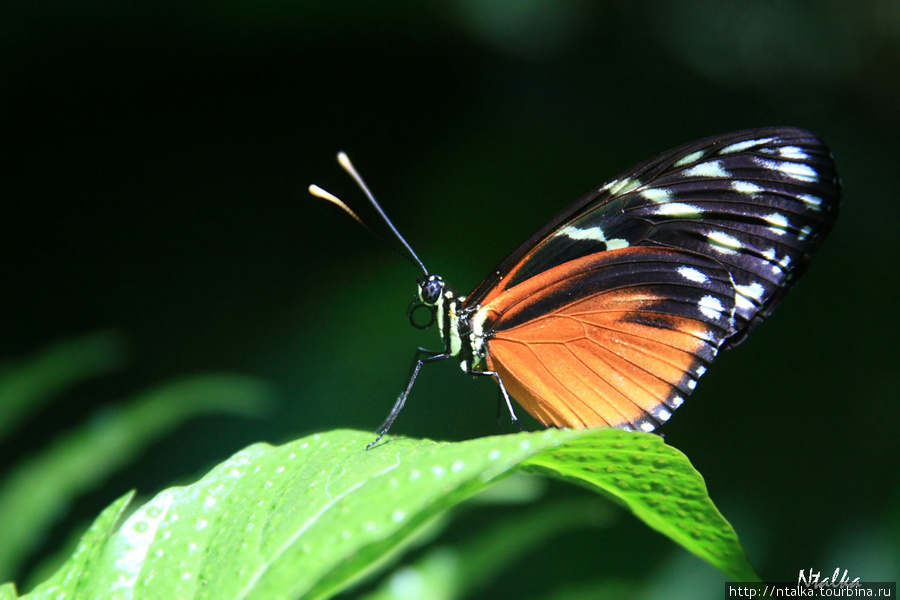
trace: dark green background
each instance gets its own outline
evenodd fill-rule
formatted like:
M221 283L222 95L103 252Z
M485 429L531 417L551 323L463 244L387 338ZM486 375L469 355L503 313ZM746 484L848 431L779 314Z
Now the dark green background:
M333 160L337 150L346 150L425 264L465 294L510 250L566 203L631 165L683 142L726 131L772 124L811 128L831 145L845 186L842 216L807 274L773 318L736 351L725 353L663 433L691 458L767 580L795 580L799 569L842 567L865 580L897 580L900 538L897 344L900 121L900 3L894 1L722 2L270 2L9 2L0 7L0 228L2 357L25 356L57 339L111 327L129 338L132 357L124 373L84 387L32 421L3 453L16 461L95 409L141 388L184 374L213 369L251 373L276 383L285 398L277 413L260 423L218 418L190 424L98 494L80 503L75 514L86 518L129 487L148 493L200 471L254 440L280 441L336 427L376 428L402 386L415 346L439 347L436 331L418 332L405 323L417 271L331 206L306 195L313 181L359 207L363 198ZM711 570L625 516L614 530L563 537L499 579L490 595L539 596L557 585L601 578L637 579L662 598L718 578ZM450 361L426 370L393 432L453 441L495 433L495 390L491 381L468 381Z

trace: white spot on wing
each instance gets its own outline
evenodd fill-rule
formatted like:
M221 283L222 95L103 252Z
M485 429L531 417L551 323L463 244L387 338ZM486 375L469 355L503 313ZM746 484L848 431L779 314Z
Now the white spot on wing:
M755 311L758 307L750 299L743 295L738 292L735 296L735 307L742 312L750 312Z
M772 141L775 139L770 137L768 138L763 138L743 141L732 144L721 150L719 154L727 154L745 151L746 150Z
M783 259L782 259L776 263L772 264L772 269L773 273L779 274L786 270L791 263L791 259L790 255L786 254ZM774 250L772 260L775 261Z
M735 303L737 308L748 311L757 309L764 293L765 289L759 282L753 282L748 285L735 285Z
M598 226L582 229L570 225L559 231L556 235L559 236L563 235L574 240L587 240L606 241L605 235L601 228Z
M778 234L784 234L789 225L787 218L782 213L773 213L763 218L767 222L774 226L769 228L770 230Z
M712 296L708 295L702 298L698 304L698 308L702 314L710 319L720 319L725 309L720 300Z
M809 159L809 156L802 148L794 146L786 146L778 149L778 154L783 157L788 159L805 160Z
M668 203L659 205L653 212L657 215L693 217L701 216L702 212L698 207L682 203Z
M719 231L712 231L707 234L707 238L714 248L722 253L731 254L737 250L742 248L742 244L737 238Z
M626 193L640 186L641 184L639 180L634 180L627 178L620 181L615 180L609 184L607 184L609 193L613 196Z
M652 432L654 429L654 425L648 421L644 421L640 423L640 428L645 432Z
M704 150L700 150L685 156L679 160L674 163L673 166L678 167L684 166L695 162L704 156L705 152Z
M735 285L736 291L745 296L759 300L765 292L765 288L758 282L754 282L748 285Z
M683 266L678 268L678 272L681 276L691 281L699 283L704 283L709 280L707 276L703 273L696 269L689 267Z
M690 177L726 178L731 176L722 166L719 161L712 161L703 163L690 168L684 171L684 175Z
M658 421L663 422L668 421L672 414L665 406L661 405L652 410L651 413Z
M811 195L797 195L798 199L802 201L806 204L811 207L815 210L820 210L823 202L821 198Z
M814 182L818 180L818 174L813 168L806 164L786 161L778 161L759 158L755 158L755 162L761 167L778 172L789 178L807 182Z
M684 401L683 397L679 396L674 396L671 400L670 402L673 407L677 409L678 408L682 405Z
M762 192L763 188L754 184L749 182L736 180L732 182L731 186L734 191L741 193L750 195Z
M592 240L606 243L607 250L611 250L628 247L628 240L616 238L608 241L602 229L598 226L591 227L583 229L570 225L560 230L555 236L565 236L577 241Z
M653 202L661 203L669 201L671 197L669 190L662 188L650 188L641 192L641 196Z

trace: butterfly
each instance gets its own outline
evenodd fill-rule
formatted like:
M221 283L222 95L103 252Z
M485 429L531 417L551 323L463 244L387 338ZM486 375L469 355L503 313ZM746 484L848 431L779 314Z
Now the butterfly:
M496 380L502 402L517 425L513 399L545 426L580 428L606 426L649 432L664 424L691 393L719 351L735 347L774 310L807 267L812 255L835 224L840 202L840 184L833 158L825 144L811 132L791 127L773 127L723 134L680 146L633 167L567 206L498 264L472 293L461 297L438 275L431 273L392 224L343 152L338 160L359 185L401 246L396 248L423 272L407 314L412 325L424 329L436 322L444 346L441 351L417 350L408 383L369 448L380 440L398 417L424 364L457 357L464 373ZM310 186L310 193L334 203L372 231L345 203L317 186Z

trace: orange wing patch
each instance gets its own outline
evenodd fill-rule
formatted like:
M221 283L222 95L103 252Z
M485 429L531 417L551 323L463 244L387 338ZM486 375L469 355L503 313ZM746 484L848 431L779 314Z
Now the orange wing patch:
M487 345L486 366L499 374L508 391L527 411L544 424L569 427L615 426L650 431L668 418L690 392L715 355L733 313L733 299L727 277L712 261L697 260L686 267L684 255L665 250L629 248L567 263L512 288L486 306L492 326ZM590 283L596 279L611 283L612 289L592 289ZM532 306L541 306L533 318L522 320ZM691 269L689 279L678 270ZM722 311L710 310L721 305Z

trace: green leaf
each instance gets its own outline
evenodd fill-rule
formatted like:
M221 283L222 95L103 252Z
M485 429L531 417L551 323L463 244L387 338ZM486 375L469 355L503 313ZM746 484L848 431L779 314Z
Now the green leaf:
M6 583L0 586L0 600L15 600L19 598L16 592L16 586L12 583Z
M142 393L126 403L105 409L83 427L57 439L53 445L41 454L17 466L0 486L0 521L3 525L2 548L0 555L0 581L9 578L46 529L61 515L78 495L93 488L113 472L132 461L144 447L190 417L205 413L226 412L241 414L257 414L271 401L272 393L268 386L245 377L226 375L207 375L188 378Z
M683 455L666 446L656 436L609 430L557 430L483 438L455 444L392 437L366 452L371 433L340 430L312 436L282 446L254 445L234 455L193 485L166 489L132 515L104 548L83 580L85 598L104 598L115 588L122 596L205 599L281 599L330 597L402 550L423 528L455 505L519 469L527 468L579 481L624 501L639 517L693 551L697 547L721 549L702 555L728 573L753 573L733 532L706 496L702 480ZM732 531L714 542L677 532L697 521L715 532ZM638 480L638 494L623 484ZM683 508L678 500L683 496L688 504ZM644 471L639 477L630 464Z
M103 549L109 540L114 526L134 496L134 492L130 492L115 501L102 512L83 535L74 553L56 573L26 596L28 598L81 598L81 590L84 579L90 575Z
M609 434L571 444L529 459L526 464L537 470L593 486L623 503L642 521L717 568L735 581L758 581L734 530L711 501L703 478L693 467L685 455L654 435L633 435L612 430Z
M123 344L117 335L109 332L102 332L54 344L35 357L13 365L6 365L0 375L0 409L4 417L0 420L0 438L2 438L25 418L38 410L62 391L88 378L109 372L120 366L124 352Z

